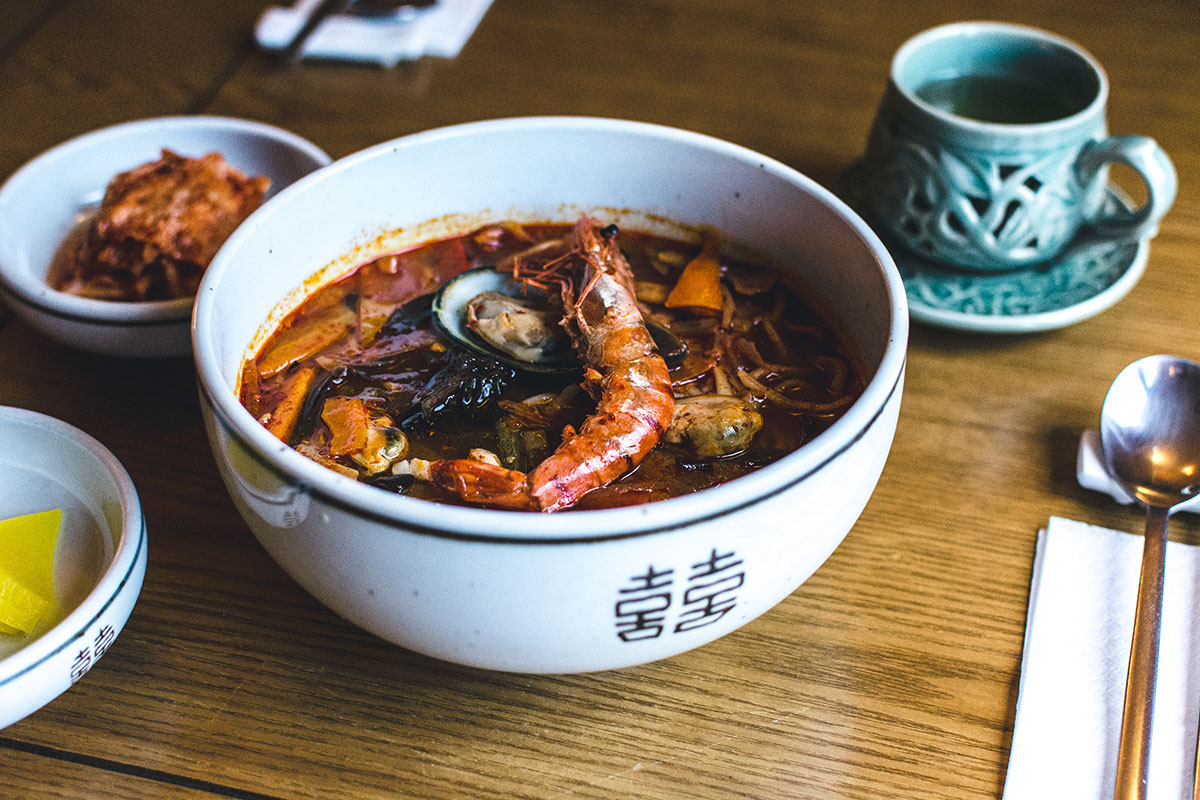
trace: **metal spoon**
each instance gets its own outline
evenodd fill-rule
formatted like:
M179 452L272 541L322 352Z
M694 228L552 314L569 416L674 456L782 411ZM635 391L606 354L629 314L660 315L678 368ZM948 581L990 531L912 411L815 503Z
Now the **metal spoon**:
M1159 355L1141 359L1124 368L1109 388L1101 413L1101 444L1108 472L1146 507L1144 547L1126 690L1114 794L1115 800L1143 800L1146 796L1155 686L1156 682L1168 517L1173 507L1200 492L1200 364L1181 358Z

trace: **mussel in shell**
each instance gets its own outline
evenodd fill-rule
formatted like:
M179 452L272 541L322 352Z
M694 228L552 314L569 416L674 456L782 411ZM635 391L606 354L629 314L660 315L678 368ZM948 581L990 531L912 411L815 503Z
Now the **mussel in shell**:
M466 307L467 327L490 345L523 363L553 363L571 358L570 341L560 323L562 314L549 305L488 290L471 298Z
M513 303L519 302L526 311L526 325L541 309L546 320L554 319L551 298L547 292L520 282L489 265L464 272L448 282L435 294L433 302L433 321L438 330L452 340L480 354L495 358L516 369L547 373L578 371L580 362L566 340L566 333L555 323L550 324L562 338L562 346L554 345L528 350L526 356L537 350L534 359L519 357L508 349L500 348L471 327L468 310L481 295L507 297ZM502 322L491 324L492 332L502 327ZM529 339L536 334L527 330L523 335ZM506 310L512 315L516 309L510 306Z
M577 372L583 367L559 321L563 312L548 292L521 282L489 265L464 272L445 284L435 295L433 301L433 319L436 326L447 337L478 353L492 357L516 369L544 373ZM687 344L663 326L647 319L647 327L668 366L677 366L687 354Z

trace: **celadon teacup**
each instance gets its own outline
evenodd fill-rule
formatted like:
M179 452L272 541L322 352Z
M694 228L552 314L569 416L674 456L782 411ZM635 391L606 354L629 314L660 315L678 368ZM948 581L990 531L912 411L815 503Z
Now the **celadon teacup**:
M865 154L855 170L856 189L874 226L886 237L929 259L978 271L1009 270L1054 259L1083 229L1102 240L1150 236L1172 203L1178 186L1174 166L1159 144L1144 136L1108 136L1106 117L1109 84L1101 64L1081 46L1047 31L999 22L962 22L931 28L904 42L893 58L888 84L871 131ZM1107 202L1109 164L1128 164L1145 181L1146 199L1137 209Z

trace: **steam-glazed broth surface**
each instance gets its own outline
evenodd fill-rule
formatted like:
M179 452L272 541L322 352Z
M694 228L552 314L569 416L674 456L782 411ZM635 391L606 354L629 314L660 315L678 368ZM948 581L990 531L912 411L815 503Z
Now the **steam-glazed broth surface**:
M525 278L550 290L547 297L499 299L500 307L480 305L476 332L499 319L501 336L520 340L522 353L537 352L545 337L562 337L564 309L552 275L572 258L572 225L503 223L373 260L311 296L281 324L254 360L243 365L241 402L274 434L320 464L379 488L439 502L515 508L523 506L447 490L425 464L495 461L497 474L524 476L581 431L605 392L637 392L637 388L608 389L600 370L587 362L568 374L538 374L515 369L454 342L432 319L433 292L450 279L470 269L495 265L511 274L515 260ZM633 292L646 323L661 325L686 345L686 354L664 352L674 407L667 429L645 433L658 439L644 456L619 465L617 478L569 503L575 509L637 504L702 490L743 475L790 453L830 425L860 393L862 380L834 330L768 267L734 261L722 253L716 238L706 232L697 244L608 227L598 230L604 242L615 241L631 268ZM588 285L576 285L575 297L587 299ZM570 337L557 344L570 350Z

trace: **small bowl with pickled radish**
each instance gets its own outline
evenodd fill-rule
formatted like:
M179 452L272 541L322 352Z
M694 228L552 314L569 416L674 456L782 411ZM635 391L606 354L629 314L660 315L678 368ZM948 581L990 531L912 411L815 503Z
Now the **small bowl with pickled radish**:
M140 593L146 567L147 537L139 499L127 472L112 454L94 438L67 423L33 411L0 406L0 471L5 476L0 489L0 729L22 719L48 704L86 676L116 643Z
M789 596L836 550L870 500L891 447L902 391L908 327L905 293L892 258L869 227L829 191L790 167L735 144L675 128L611 119L552 117L486 121L414 134L351 155L279 193L229 238L206 274L197 301L193 336L204 420L221 475L251 532L296 581L341 616L390 642L448 662L517 673L573 673L632 666L682 653L733 632ZM566 443L544 461L510 469L473 447L469 461L428 461L416 451L434 438L436 402L407 418L409 397L398 387L425 368L406 361L387 368L385 384L370 384L358 348L393 354L431 334L416 321L457 302L430 289L478 266L476 255L495 245L498 263L511 273L562 276L554 265L570 264L581 298L569 315L636 297L646 314L685 337L699 335L661 309L674 304L735 335L759 328L811 344L821 335L792 318L791 290L811 299L858 373L860 392L800 443L730 478L662 495L632 506L589 502L608 491L625 500L676 459L661 455L691 389L761 402L754 385L775 377L730 368L734 388L703 360L690 359L668 381L676 413L636 467L570 507L545 513L525 495L562 488L541 478L543 464L565 460L587 473L594 463L573 449L582 440L609 466L616 436L600 441L586 420L557 427ZM604 341L558 395L528 395L525 404L562 397L629 368L606 349L649 336L650 321ZM379 481L359 456L373 431L393 431L416 419L390 470ZM654 367L636 357L649 382L602 385L598 394L654 391L654 413L671 414ZM761 325L721 297L767 291L776 281L781 289L758 300L778 324ZM502 477L507 508L495 507L491 484L438 482L460 471ZM467 351L437 338L428 350L454 360ZM623 286L616 268L620 253L633 264L633 286ZM305 362L330 330L354 331ZM647 258L663 264L659 287L646 287ZM335 454L356 430L364 431L352 458ZM530 243L517 256L504 256L508 236ZM696 469L723 469L735 456L721 454ZM601 337L615 313L578 335ZM243 398L284 398L267 410ZM462 490L457 504L435 493ZM463 387L482 373L465 367ZM691 354L705 349L691 337ZM654 427L639 416L638 431Z
M198 215L219 213L202 203L181 214L171 198L189 197L184 180L128 192L126 209L136 205L138 216L98 246L105 251L103 287L69 288L60 277L65 265L84 243L112 181L165 157L165 150L194 165L217 153L230 168L253 180L268 179L267 198L309 173L331 162L329 156L312 143L288 131L255 121L213 116L178 116L135 120L86 133L50 149L22 166L0 186L0 296L19 317L46 336L83 350L122 357L169 357L189 354L195 272L204 270L216 244L202 241L211 221ZM169 261L166 241L178 243L180 259ZM226 171L213 179L219 183L232 174ZM140 179L157 174L147 168ZM181 264L190 272L180 278Z

